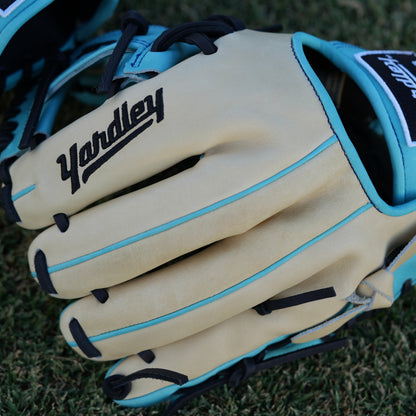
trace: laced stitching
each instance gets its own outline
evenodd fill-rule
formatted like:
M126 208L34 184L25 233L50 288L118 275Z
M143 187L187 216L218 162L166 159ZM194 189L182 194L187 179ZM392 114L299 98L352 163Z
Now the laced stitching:
M127 12L123 18L121 26L122 34L115 47L104 69L100 83L97 89L97 94L107 94L109 97L115 94L118 90L118 85L113 83L113 78L116 72L118 66L129 44L136 35L144 35L148 32L149 22L144 17L132 9L131 11Z
M203 53L208 55L216 52L217 48L214 42L220 37L230 33L244 29L246 25L238 19L231 17L219 15L215 15L205 20L199 22L187 23L179 25L164 32L155 40L151 50L157 52L165 51L176 42L182 42L195 45L199 47Z

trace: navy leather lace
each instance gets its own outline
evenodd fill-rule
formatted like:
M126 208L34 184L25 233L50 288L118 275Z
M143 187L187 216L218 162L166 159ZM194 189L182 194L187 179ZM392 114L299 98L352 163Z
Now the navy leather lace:
M106 94L111 96L118 91L117 83L113 83L113 78L119 64L127 48L134 36L139 35L145 35L148 31L149 23L144 17L134 10L131 10L124 15L121 26L122 34L116 45L110 58L106 65L99 85L96 91L100 94Z
M182 42L198 46L202 53L209 55L216 52L217 48L214 41L223 36L236 31L242 30L246 27L243 22L236 18L220 15L216 15L199 22L187 23L179 25L164 32L157 38L152 47L152 51L157 51L161 52L166 50L172 45L177 42Z

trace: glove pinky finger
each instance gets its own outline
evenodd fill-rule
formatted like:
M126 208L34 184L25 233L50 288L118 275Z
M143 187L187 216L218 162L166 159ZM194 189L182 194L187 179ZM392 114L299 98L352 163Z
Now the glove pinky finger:
M184 405L187 401L223 384L235 386L257 372L308 356L346 346L346 340L333 337L320 338L299 344L292 342L293 334L277 335L282 311L263 316L251 309L204 331L171 344L138 353L119 361L108 371L103 384L104 392L117 403L123 406L136 408L151 406L163 401L169 401L170 405L164 416L171 415ZM288 309L302 311L302 305Z

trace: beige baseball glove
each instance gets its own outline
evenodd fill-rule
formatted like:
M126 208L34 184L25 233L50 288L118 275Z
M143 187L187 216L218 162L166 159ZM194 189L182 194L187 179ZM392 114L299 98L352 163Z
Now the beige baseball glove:
M236 384L258 370L345 344L330 335L350 321L375 309L389 307L405 288L414 283L416 216L416 127L414 119L416 88L415 55L405 51L367 51L351 45L324 41L304 33L280 34L247 30L236 20L217 17L203 22L183 25L163 32L129 62L147 61L176 50L176 60L171 68L151 74L143 82L107 80L112 94L101 106L56 133L12 163L3 164L3 203L11 218L30 230L46 227L32 243L29 253L30 270L43 289L55 297L79 299L64 310L59 325L69 345L83 356L99 361L121 359L108 373L104 384L106 392L121 405L139 407L177 398L172 411L186 398L223 383ZM111 65L123 63L123 54L114 54Z

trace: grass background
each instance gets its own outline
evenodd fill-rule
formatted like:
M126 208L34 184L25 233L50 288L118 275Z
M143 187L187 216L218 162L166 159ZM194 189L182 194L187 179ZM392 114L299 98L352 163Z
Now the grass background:
M265 372L252 378L237 389L220 388L188 404L179 414L184 415L254 415L258 416L285 415L291 416L328 415L368 415L399 416L416 414L416 325L416 294L413 290L376 319L366 321L349 331L350 347L321 356L309 358ZM34 234L10 224L0 215L0 415L16 416L25 415L51 416L56 415L104 415L108 416L159 415L164 405L143 410L120 408L105 397L100 387L107 365L88 362L75 355L66 345L58 329L58 315L66 303L49 297L41 292L28 273L26 258L26 250ZM290 0L258 1L254 0L222 1L171 0L131 1L121 0L117 11L105 29L117 27L122 12L134 7L140 11L153 23L172 25L220 13L238 16L252 29L281 22L287 32L301 30L329 40L336 39L359 44L365 48L416 49L416 4L411 1L373 0L364 1L344 0L312 1ZM6 97L0 105L0 111L4 112Z

